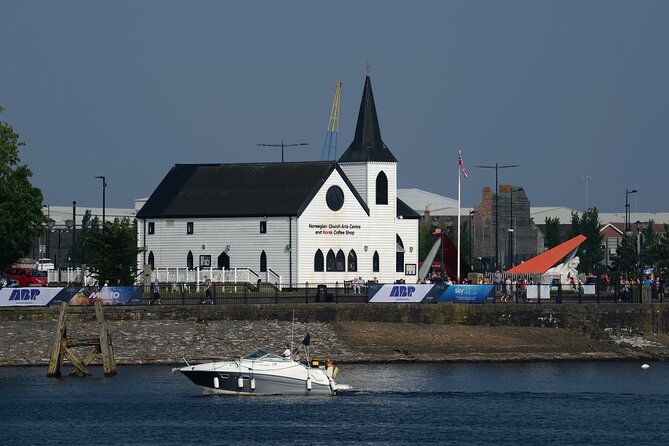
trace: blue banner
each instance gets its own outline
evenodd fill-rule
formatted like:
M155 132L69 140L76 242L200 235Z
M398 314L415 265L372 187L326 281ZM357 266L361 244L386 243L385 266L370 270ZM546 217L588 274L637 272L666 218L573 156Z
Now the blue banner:
M439 298L439 302L451 302L474 303L483 303L494 300L494 295L495 285L481 285L459 284L454 285L449 285Z
M95 301L100 301L105 305L125 305L142 304L143 287L123 286L112 287L104 286L101 288L90 286L92 287L69 287L64 289L51 303L56 303L61 300L73 306L92 305Z

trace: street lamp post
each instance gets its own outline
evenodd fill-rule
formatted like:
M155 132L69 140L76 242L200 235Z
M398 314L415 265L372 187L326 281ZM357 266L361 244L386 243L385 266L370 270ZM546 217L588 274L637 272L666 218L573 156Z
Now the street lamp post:
M584 182L585 180L586 188L586 212L589 208L589 183L592 178L592 177L587 175L583 177Z
M75 268L76 264L76 201L73 201L73 216L72 220L73 224L72 231L72 268Z
M52 254L50 250L50 234L54 232L55 221L49 218L48 217L47 226L47 257L52 260L54 260L54 258L50 255Z
M494 263L495 267L495 270L499 269L499 220L498 216L499 212L498 199L499 194L498 191L498 170L508 168L521 167L517 164L511 165L504 165L500 166L497 162L494 166L490 165L480 165L474 166L480 168L495 169L495 259Z
M626 189L625 213L625 231L626 233L630 232L630 217L631 217L630 213L628 197L631 193L632 194L638 193L637 189L634 189L630 190Z
M642 247L642 243L641 239L642 235L642 230L644 229L643 225L639 220L635 224L637 232L636 236L637 238L637 250L638 266L637 271L638 277L640 282L643 282L643 264Z
M472 236L473 228L472 223L473 219L473 216L476 212L476 210L472 210L470 211L469 212L469 251L470 249L469 264L470 268L473 269L473 234Z
M510 194L510 215L509 238L509 267L515 267L514 256L514 234L515 230L513 216L513 193L523 190L523 188L513 189L515 188L511 187Z
M104 176L98 176L94 177L102 180L102 193L103 191L102 198L103 198L102 205L103 214L102 231L104 235L105 228L106 214L105 216L106 210L106 196L105 192L107 184L106 181L106 177Z

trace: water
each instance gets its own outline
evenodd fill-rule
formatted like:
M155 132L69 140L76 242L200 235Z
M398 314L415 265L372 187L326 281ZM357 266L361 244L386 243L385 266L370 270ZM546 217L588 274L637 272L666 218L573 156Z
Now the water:
M400 444L617 445L632 444L669 445L669 363L652 363L649 370L641 370L639 362L581 362L573 363L344 365L338 380L353 386L353 390L335 397L246 397L205 395L182 375L170 373L170 366L121 366L117 376L105 379L98 367L89 378L46 378L46 368L0 368L0 437L3 445L26 444L296 444L344 445L349 444Z

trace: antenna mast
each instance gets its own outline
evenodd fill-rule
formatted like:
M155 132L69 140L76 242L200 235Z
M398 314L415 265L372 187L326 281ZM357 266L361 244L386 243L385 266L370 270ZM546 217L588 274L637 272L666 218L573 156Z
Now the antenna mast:
M283 141L279 144L257 144L257 146L262 147L280 147L281 149L281 161L283 164L284 160L284 148L289 147L305 146L309 144L308 143L304 143L286 144L285 145Z

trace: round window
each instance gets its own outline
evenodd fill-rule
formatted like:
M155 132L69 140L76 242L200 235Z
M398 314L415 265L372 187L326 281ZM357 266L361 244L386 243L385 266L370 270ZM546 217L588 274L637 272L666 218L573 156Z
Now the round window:
M329 188L326 194L326 201L329 208L333 211L337 211L342 208L344 201L344 195L342 189L338 186L334 185Z

